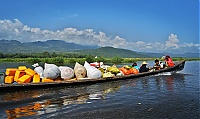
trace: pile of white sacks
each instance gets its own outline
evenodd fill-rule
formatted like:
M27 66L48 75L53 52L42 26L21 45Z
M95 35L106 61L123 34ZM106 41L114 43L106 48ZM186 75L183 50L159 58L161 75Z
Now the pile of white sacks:
M45 63L44 65L44 69L37 63L31 66L35 67L34 70L36 72L40 75L41 78L46 78L55 79L59 77L59 76L63 79L70 79L75 78L79 79L84 78L98 78L102 77L102 72L93 66L89 66L91 65L86 61L85 60L84 66L80 64L77 61L76 63L73 70L71 67L65 66L56 66L55 64L51 64Z

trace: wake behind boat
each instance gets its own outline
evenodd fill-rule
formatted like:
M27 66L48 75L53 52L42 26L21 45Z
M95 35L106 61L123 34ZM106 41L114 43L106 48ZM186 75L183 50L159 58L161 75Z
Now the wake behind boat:
M0 89L5 91L14 90L22 90L31 89L46 88L50 88L58 86L68 86L73 85L88 84L100 82L104 82L120 80L126 80L136 78L152 75L155 75L160 73L169 72L175 72L180 71L184 69L185 61L186 60L181 60L183 61L176 62L174 66L162 69L149 72L147 72L135 74L126 75L122 76L118 76L102 78L83 78L79 80L68 80L56 82L49 82L31 83L26 83L14 84L16 83L10 84L0 84ZM4 74L0 74L2 79L4 78Z

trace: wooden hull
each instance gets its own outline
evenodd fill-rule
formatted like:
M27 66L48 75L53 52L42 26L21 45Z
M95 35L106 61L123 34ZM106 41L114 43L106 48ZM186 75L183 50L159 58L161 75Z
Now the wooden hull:
M174 72L179 71L183 69L185 64L185 60L177 62L175 66L159 70L151 72L148 72L136 74L121 76L112 77L106 78L88 79L76 80L62 81L58 82L44 83L43 82L39 83L33 83L15 84L0 84L0 90L3 91L17 90L30 89L47 88L51 88L57 86L57 87L64 86L74 85L83 84L88 84L100 82L105 82L118 80L122 80L135 78L142 77L146 76L153 75L165 72Z

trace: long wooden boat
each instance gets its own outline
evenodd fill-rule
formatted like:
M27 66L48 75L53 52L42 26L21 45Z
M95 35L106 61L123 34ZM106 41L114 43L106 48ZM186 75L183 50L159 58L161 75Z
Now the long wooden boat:
M20 90L26 89L30 89L47 88L51 88L57 86L57 87L60 86L79 85L77 84L88 84L100 82L104 82L120 80L130 79L135 78L142 77L146 76L153 75L165 72L175 72L179 71L183 69L185 64L185 60L181 60L183 61L176 62L175 65L176 66L165 68L163 69L150 72L146 72L137 74L134 74L122 76L111 77L105 78L89 79L85 78L87 79L76 80L72 80L56 82L44 83L45 82L37 83L33 83L15 84L0 84L0 90L3 91L15 90L22 89Z

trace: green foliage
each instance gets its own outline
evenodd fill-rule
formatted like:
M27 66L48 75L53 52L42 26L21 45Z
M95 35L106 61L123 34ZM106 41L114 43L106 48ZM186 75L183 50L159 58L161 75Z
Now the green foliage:
M75 63L76 61L74 59L70 58L69 61L69 63Z
M97 62L106 62L106 59L103 57L100 56L94 59L96 63Z
M50 63L49 58L44 58L43 62L48 63Z
M57 57L53 58L44 58L42 61L42 62L47 63L61 64L65 63L64 62L64 58L60 57Z
M87 55L86 58L85 58L88 63L91 63L95 61L94 56L90 55Z
M56 63L63 64L64 63L64 59L61 57L57 57L52 59L52 63Z
M112 58L111 61L112 63L116 63L117 64L122 62L124 60L118 56L116 56Z
M0 53L0 58L5 58L5 57L3 53Z
M30 58L29 57L28 62L33 63L39 63L40 61L40 59L38 58Z

